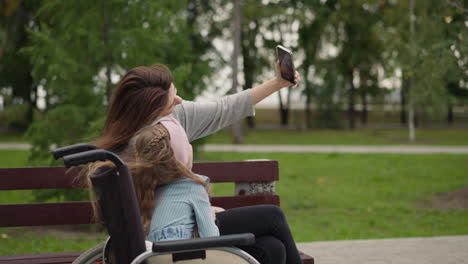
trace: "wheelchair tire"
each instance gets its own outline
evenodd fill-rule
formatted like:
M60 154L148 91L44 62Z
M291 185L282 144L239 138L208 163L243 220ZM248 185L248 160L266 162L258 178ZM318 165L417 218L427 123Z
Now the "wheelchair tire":
M104 248L106 245L106 241L100 243L89 249L84 252L73 261L72 264L93 264L97 263L98 260L102 259L103 252Z

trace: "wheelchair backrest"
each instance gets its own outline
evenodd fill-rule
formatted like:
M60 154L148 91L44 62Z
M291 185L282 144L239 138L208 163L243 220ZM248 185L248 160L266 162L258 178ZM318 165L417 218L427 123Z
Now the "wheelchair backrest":
M135 258L146 250L145 243L145 238L140 218L140 213L136 198L133 182L127 166L123 165L118 165L115 167L100 167L90 177L103 220L111 239L112 250L116 263L121 264L129 264Z

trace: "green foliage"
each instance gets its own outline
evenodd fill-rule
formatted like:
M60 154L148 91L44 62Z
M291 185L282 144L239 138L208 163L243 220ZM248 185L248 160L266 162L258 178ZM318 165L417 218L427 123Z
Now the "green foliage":
M26 29L33 19L34 14L40 5L42 1L31 1L11 0L9 1L2 1L0 8L0 90L9 90L8 95L0 91L0 96L4 98L9 96L8 100L4 100L5 112L0 113L2 117L0 120L5 120L1 125L14 128L23 132L28 126L32 120L32 112L35 105L35 98L36 86L31 75L32 66L28 57L17 52L27 44L27 34ZM17 103L22 106L16 106Z
M411 32L408 1L400 2L394 5L390 4L385 10L384 19L384 31L382 36L386 41L388 65L401 68L403 75L403 79L412 79L411 87L409 94L416 106L428 110L440 111L446 104L449 94L446 86L451 82L457 82L467 77L459 67L464 67L462 61L467 59L463 53L460 58L456 58L454 50L460 50L465 48L466 36L465 19L458 18L463 16L462 11L442 1L433 0L429 1L415 1L414 18L414 32Z
M27 117L28 111L30 106L25 103L20 104L15 104L7 105L3 111L0 111L0 126L12 129L21 131L27 128L29 124L29 121Z
M202 76L210 72L206 59L200 59L203 53L193 53L191 40L187 36L198 33L189 31L187 16L183 13L186 7L186 1L148 2L113 0L103 0L97 4L93 1L82 1L75 3L64 1L50 1L44 4L38 13L39 28L33 28L29 30L31 45L21 51L30 57L34 65L33 74L36 81L41 83L47 94L45 111L36 113L35 120L28 133L34 146L31 160L43 160L47 151L52 144L59 146L94 139L98 134L105 110L105 102L116 79L132 67L160 62L168 65L174 73L175 83L181 95L190 100L203 87ZM184 85L190 83L190 90ZM189 63L198 60L197 64Z
M191 2L199 2L209 6L207 1L144 1L105 0L95 1L88 0L79 2L69 1L46 1L38 11L36 25L28 29L30 45L22 50L22 54L28 56L33 64L32 74L36 83L39 83L46 93L46 109L34 113L34 122L26 133L33 145L30 158L31 164L55 164L49 153L50 147L92 141L99 135L104 119L106 103L117 80L129 69L141 65L150 65L156 62L168 65L175 77L174 81L180 95L189 100L204 89L204 76L208 76L212 70L209 64L210 59L204 57L211 47L208 38L201 38L197 29L200 7ZM38 199L46 199L41 195Z

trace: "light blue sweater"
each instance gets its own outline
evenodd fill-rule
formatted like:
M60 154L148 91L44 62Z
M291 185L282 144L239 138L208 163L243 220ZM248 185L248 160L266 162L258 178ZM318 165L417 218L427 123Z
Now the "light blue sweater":
M204 186L201 185L188 178L184 178L167 185L156 188L155 205L150 226L150 230L147 239L154 242L169 240L174 240L191 238L194 226L197 225L200 237L219 236L219 230L211 216L209 198ZM205 176L197 175L202 178L205 182L209 183L209 178Z

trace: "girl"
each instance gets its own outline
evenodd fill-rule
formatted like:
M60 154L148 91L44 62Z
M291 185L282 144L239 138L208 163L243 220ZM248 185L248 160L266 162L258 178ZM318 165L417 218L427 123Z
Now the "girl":
M168 240L185 239L192 237L198 237L219 236L219 231L211 215L209 198L208 177L196 175L191 172L192 162L192 148L181 125L174 119L165 117L155 124L147 127L138 132L135 138L134 151L134 161L128 163L133 178L142 216L142 223L148 240L155 242Z

